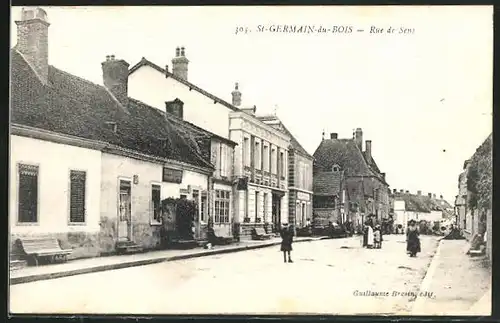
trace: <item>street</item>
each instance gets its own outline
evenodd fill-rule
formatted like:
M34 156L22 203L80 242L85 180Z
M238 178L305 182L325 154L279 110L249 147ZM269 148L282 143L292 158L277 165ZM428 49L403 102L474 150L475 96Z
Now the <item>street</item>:
M292 256L294 263L284 263L278 247L184 260L75 276L10 286L10 304L12 313L71 313L176 314L199 313L211 314L224 313L246 314L308 313L337 314L404 314L410 311L414 297L404 293L417 292L436 247L437 239L422 236L422 253L416 258L409 258L405 252L404 236L386 236L382 250L369 250L360 247L360 238L356 237L294 244ZM374 296L373 293L390 293L390 296ZM400 296L393 296L395 292L401 292Z

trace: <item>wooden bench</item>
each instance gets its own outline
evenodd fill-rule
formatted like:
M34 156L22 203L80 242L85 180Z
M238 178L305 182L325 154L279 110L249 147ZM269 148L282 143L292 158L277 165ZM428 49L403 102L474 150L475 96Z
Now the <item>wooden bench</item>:
M216 227L214 227L208 230L208 241L213 245L225 245L230 244L234 242L234 238L230 236L228 236L226 231L222 228Z
M269 239L271 238L271 234L267 234L264 229L259 227L260 228L253 228L252 233L252 239L255 240L262 240Z
M37 267L39 258L49 258L51 263L57 260L61 261L67 261L67 255L71 254L72 250L70 249L62 249L57 239L53 238L18 238L17 241L18 246L22 249L27 256L33 258Z

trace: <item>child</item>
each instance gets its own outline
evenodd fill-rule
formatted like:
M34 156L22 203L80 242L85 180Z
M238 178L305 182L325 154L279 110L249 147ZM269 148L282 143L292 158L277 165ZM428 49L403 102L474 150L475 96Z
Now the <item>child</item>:
M380 226L378 225L375 226L374 235L374 248L379 249L381 248L381 233Z

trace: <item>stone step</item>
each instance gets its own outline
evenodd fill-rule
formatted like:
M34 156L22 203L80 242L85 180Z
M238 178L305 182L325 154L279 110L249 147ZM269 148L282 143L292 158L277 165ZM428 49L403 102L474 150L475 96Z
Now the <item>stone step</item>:
M16 270L23 268L27 266L27 262L24 260L10 260L10 265L9 267L11 271Z

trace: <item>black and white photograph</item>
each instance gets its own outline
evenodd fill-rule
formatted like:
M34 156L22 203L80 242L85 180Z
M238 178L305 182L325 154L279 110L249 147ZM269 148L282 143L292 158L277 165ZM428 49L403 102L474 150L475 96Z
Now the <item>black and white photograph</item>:
M9 314L118 315L385 315L420 316L491 315L492 274L493 6L12 6L10 26L9 241Z

